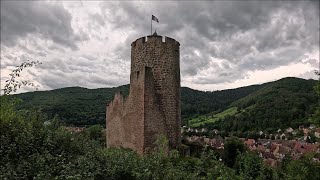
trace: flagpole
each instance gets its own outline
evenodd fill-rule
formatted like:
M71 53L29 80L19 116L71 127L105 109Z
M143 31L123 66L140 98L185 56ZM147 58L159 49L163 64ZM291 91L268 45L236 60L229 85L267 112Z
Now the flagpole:
M152 17L151 19L151 36L152 34Z

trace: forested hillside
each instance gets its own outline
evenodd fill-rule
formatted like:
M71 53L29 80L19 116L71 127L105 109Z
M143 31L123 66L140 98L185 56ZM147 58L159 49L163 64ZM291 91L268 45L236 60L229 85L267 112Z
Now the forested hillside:
M22 99L22 103L18 104L18 109L26 109L39 110L44 113L48 115L48 118L53 118L56 114L61 119L68 124L78 125L105 124L105 115L106 107L107 103L113 99L115 92L121 91L124 95L128 95L128 85L126 85L113 88L88 89L79 87L71 87L59 89L48 91L43 91L31 92L15 95L13 96Z
M35 109L45 113L51 118L57 114L64 122L78 126L96 124L105 124L106 110L106 106L113 98L116 92L121 91L126 96L129 92L129 85L119 86L120 87L110 88L89 89L78 87L71 87L47 91L43 91L31 92L14 95L14 97L20 98L23 102L19 104L18 109ZM210 92L197 91L186 87L183 87L181 91L182 109L182 117L185 119L208 113L215 111L221 111L223 110L236 100L246 96L255 91L262 88L264 85L254 85L235 89Z
M226 129L239 130L245 130L254 128L280 127L299 124L306 121L309 114L313 112L317 97L313 89L316 83L316 80L307 80L296 78L285 78L280 80L259 85L255 85L234 89L209 92L200 91L184 87L181 90L182 112L183 124L187 124L188 120L201 126L201 122L216 122L215 126ZM14 95L24 101L18 105L18 109L35 109L45 113L50 119L57 114L66 123L78 126L96 124L105 124L105 120L106 104L112 100L116 91L121 91L126 96L129 92L129 85L119 86L120 87L110 88L89 89L78 87L72 87L46 91L31 92ZM215 115L235 106L237 111L231 115L226 114L223 116L215 116ZM216 119L214 120L207 119L211 117ZM222 117L223 120L217 121Z
M307 124L309 123L308 119L315 110L316 104L319 100L314 90L316 82L315 80L307 80L295 78L285 78L274 82L266 84L265 87L251 94L232 103L230 107L237 107L237 113L225 116L213 124L207 125L213 128L224 129L231 131L263 130L269 128L275 128L297 127L302 124Z
M182 118L188 118L213 112L215 111L220 112L226 109L231 103L252 93L262 88L266 85L264 84L260 85L255 85L244 87L233 89L224 90L218 91L199 91L188 88L182 88L181 94L182 106Z

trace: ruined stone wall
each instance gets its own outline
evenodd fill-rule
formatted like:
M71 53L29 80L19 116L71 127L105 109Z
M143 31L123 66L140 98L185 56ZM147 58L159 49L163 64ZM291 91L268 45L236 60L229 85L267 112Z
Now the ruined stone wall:
M140 154L144 154L144 76L143 74L139 77L132 77L132 82L133 82L130 86L130 91L129 96L125 100L120 93L116 94L114 99L107 107L107 119L106 123L107 131L107 147L121 147L128 148L132 149L136 151Z
M171 38L167 37L163 38L160 36L148 36L147 38L143 37L138 39L132 43L131 48L131 77L138 73L146 66L151 68L154 79L154 83L156 95L159 100L160 110L164 116L166 129L166 134L168 138L171 147L175 147L179 144L180 140L181 109L180 98L180 75L179 52L180 44L175 40ZM154 120L156 122L156 116ZM149 136L146 133L145 136Z

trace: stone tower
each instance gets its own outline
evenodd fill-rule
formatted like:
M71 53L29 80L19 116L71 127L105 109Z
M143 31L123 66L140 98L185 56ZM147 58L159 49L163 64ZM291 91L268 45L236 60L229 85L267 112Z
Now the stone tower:
M119 147L130 148L136 151L140 154L147 152L154 147L154 143L158 135L164 135L169 139L169 148L176 148L180 143L181 110L180 95L180 78L179 51L180 43L171 38L159 36L155 33L154 35L140 38L135 41L131 44L131 63L130 86L130 91L129 95L125 100L120 93L116 94L114 99L107 107L107 118L106 122L107 132L107 147Z

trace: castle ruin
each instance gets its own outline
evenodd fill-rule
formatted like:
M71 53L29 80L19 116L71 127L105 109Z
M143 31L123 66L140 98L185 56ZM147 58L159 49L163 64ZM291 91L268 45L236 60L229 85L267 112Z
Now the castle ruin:
M107 134L107 147L120 147L133 149L140 154L146 153L153 149L156 138L160 135L164 135L169 139L169 149L178 147L180 143L181 109L180 96L180 57L179 50L180 46L179 42L172 38L159 36L155 33L154 35L139 38L131 44L131 63L130 86L130 91L128 97L124 98L120 93L116 93L113 101L107 107L107 118L106 122Z

